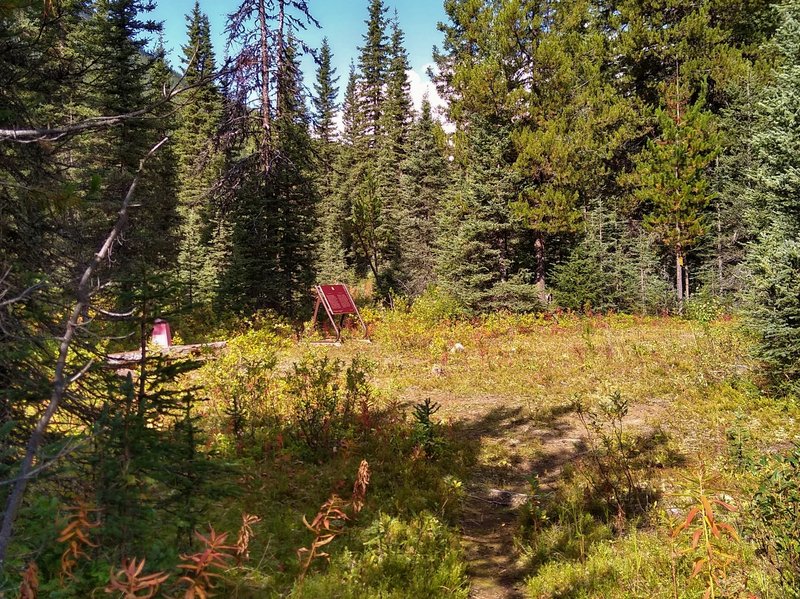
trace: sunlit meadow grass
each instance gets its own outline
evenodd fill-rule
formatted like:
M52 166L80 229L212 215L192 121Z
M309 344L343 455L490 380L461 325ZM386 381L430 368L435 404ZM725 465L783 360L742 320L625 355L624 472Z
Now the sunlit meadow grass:
M523 526L515 539L519 562L528 573L527 592L530 597L693 597L702 594L702 584L690 576L692 565L671 538L672 520L684 516L689 506L680 498L683 482L701 462L717 474L727 497L745 509L753 478L731 466L731 427L753 432L748 452L770 452L799 438L795 403L764 397L756 385L748 340L735 319L705 323L657 317L499 314L472 320L434 316L410 309L365 311L372 343L365 342L356 328L347 331L343 345L320 344L318 335L290 344L266 336L245 351L251 355L276 355L275 377L279 378L304 356L325 356L348 363L357 356L373 365L374 409L391 415L392 422L371 440L345 443L343 452L324 462L300 464L292 452L274 450L253 463L241 496L225 510L233 522L242 502L261 507L254 552L261 551L261 564L231 587L239 597L266 596L267 589L289 589L296 574L294 551L309 539L300 518L313 512L362 457L369 460L375 472L365 511L331 547L330 571L320 563L293 596L306 597L323 591L331 596L349 596L337 582L348 571L349 586L365 597L413 596L431 592L416 577L424 577L425 563L440 563L445 596L463 596L465 563L456 543L461 485L478 476L499 487L548 451L546 432L569 421L569 435L585 435L574 416L576 400L592 410L616 391L631 404L624 422L631 434L654 433L660 440L641 475L657 496L646 514L621 525L600 511L582 472L580 453L549 485L547 493L574 496L571 515L549 508L546 526L534 535ZM410 428L410 406L427 398L440 403L447 446L444 460L430 463L414 450ZM776 598L772 575L745 539L734 548L738 558L730 567L731 588ZM405 537L416 527L435 532L411 560ZM269 383L271 409L288 410L292 401L281 382ZM388 525L395 531L378 560L375 549ZM219 391L207 409L220 416L227 395ZM746 509L729 516L733 525L745 529Z

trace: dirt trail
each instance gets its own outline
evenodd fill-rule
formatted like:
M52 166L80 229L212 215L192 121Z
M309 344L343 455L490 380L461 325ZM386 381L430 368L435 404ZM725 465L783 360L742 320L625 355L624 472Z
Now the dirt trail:
M576 422L563 416L548 429L537 428L531 422L504 431L525 442L509 441L507 436L497 437L487 434L490 442L506 443L510 462L514 465L512 477L505 472L493 472L491 466L483 465L469 486L469 492L462 519L463 540L468 560L472 589L471 597L475 599L520 599L524 597L524 573L519 563L519 556L514 540L519 521L519 508L527 502L531 478L534 474L538 475L543 489L552 486L558 478L564 465L572 460L584 446ZM535 458L528 457L532 448L537 449Z
M471 480L466 481L466 499L461 520L462 540L467 559L473 599L520 599L524 597L524 572L519 563L519 553L513 542L519 522L519 509L527 501L532 475L537 474L544 490L556 482L564 465L585 448L577 416L565 410L534 420L525 404L495 397L465 398L425 393L442 406L441 415L459 421L464 427L463 433L480 444L481 453Z
M519 523L519 509L527 500L532 476L538 476L540 488L544 491L556 487L564 467L586 451L586 433L576 414L567 407L533 418L525 404L493 397L463 399L444 395L432 398L441 403L443 414L463 422L467 436L480 442L481 454L473 477L467 484L467 494L461 522L463 546L468 560L468 571L472 586L471 599L520 599L524 597L525 575L514 540ZM662 406L641 404L633 407L625 420L627 425L641 430Z

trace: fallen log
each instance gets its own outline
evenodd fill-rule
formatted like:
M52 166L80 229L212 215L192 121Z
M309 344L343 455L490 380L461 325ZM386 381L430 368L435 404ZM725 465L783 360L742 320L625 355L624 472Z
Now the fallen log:
M207 359L216 355L227 345L227 341L218 341L209 343L181 345L174 345L167 347L160 347L148 350L148 353L153 354L159 353L167 359L174 359L189 358L201 360ZM108 354L106 360L108 365L112 367L122 367L137 363L141 360L141 350L131 351Z

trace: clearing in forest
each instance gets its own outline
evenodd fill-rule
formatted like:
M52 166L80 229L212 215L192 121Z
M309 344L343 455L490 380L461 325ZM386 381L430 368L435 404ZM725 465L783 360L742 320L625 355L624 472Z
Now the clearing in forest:
M343 347L318 350L333 358L349 359L357 353L376 364L374 382L385 399L407 409L428 400L440 408L435 415L473 458L464 476L459 516L450 524L459 532L472 596L481 599L528 597L671 597L704 588L687 570L692 562L668 553L673 518L685 514L685 481L708 463L723 473L731 426L787 422L777 407L755 400L746 345L735 322L700 323L668 318L598 317L547 319L540 317L489 317L477 323L430 324L387 314L375 329L375 344L346 343ZM758 442L763 446L782 442L786 430L765 431ZM729 584L749 585L743 569L730 568ZM725 493L736 494L737 482L726 476ZM597 564L593 552L603 555Z

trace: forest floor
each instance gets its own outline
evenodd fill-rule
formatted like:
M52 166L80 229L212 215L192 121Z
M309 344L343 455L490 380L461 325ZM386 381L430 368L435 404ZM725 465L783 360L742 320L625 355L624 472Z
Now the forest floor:
M290 328L267 317L234 334L210 330L211 339L227 338L226 348L178 383L204 394L193 407L203 451L201 486L189 513L195 530L205 532L205 524L239 539L243 520L254 522L246 537L251 558L220 568L216 595L240 599L696 599L713 586L717 597L772 599L783 597L777 567L762 550L767 535L783 534L753 508L761 488L769 501L783 503L784 495L768 486L783 466L770 457L788 452L800 442L800 403L766 394L746 334L733 318L702 322L663 317L494 314L470 320L445 318L420 303L397 310L364 310L373 342L365 343L358 330L348 330L343 344L324 343L317 335L296 339ZM171 513L153 515L148 530L159 543L148 541L135 555L147 560L148 572L166 573L165 597L186 586L177 564L186 556L175 540L187 525ZM98 594L107 582L102 578L118 561L83 561L70 586L62 590L60 551L38 560L49 596L75 599ZM58 503L30 504L26 540L33 547L59 535ZM710 522L734 533L699 543L698 531ZM156 478L146 481L154 496L165 491ZM162 425L171 435L182 419Z

